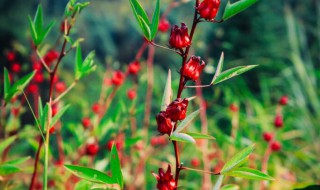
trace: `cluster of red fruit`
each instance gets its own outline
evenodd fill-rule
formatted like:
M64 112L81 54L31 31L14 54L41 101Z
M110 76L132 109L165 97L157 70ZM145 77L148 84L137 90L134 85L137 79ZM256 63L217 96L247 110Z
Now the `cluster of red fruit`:
M274 134L269 132L264 132L263 135L264 140L269 143L269 145L272 151L279 151L281 148L281 143L275 140L274 139ZM274 124L275 128L277 128L278 129L283 127L283 118L281 114L282 113L277 113L275 117ZM288 104L288 96L282 96L278 102L279 106L284 106Z

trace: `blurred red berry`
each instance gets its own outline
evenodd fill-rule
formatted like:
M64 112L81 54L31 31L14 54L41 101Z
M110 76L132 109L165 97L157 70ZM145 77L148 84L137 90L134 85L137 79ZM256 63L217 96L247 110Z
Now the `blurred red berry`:
M15 53L11 51L7 53L6 57L8 61L14 61L16 57Z
M274 120L274 125L276 128L280 128L283 127L283 118L281 114L277 114Z
M153 146L161 145L159 146L167 144L167 141L165 137L163 136L155 136L157 137L152 137L150 140L150 144Z
M42 66L40 62L36 62L32 64L33 71L34 70L39 71L41 71L42 67Z
M229 109L233 112L237 112L239 109L237 105L235 104L231 104L229 107Z
M113 85L119 86L119 85L123 84L123 83L125 79L125 74L120 71L115 71L113 74L111 81Z
M176 25L175 25L172 27L169 41L170 46L173 48L179 49L190 46L191 42L188 34L188 30L187 26L183 23L181 23L181 27L180 28Z
M207 20L213 20L216 16L219 9L220 4L220 0L203 0L197 8L198 11L201 17Z
M281 148L281 144L277 141L273 141L275 142L272 142L270 146L272 151L279 151Z
M65 21L61 22L60 29L61 33L66 33L67 31L70 27L70 26L67 21L68 20L63 20Z
M99 148L98 144L94 143L90 143L92 144L87 144L86 147L86 154L89 155L93 156L97 154L99 150Z
M110 140L108 141L106 146L109 151L111 151L113 144L116 146L117 150L121 150L123 147L123 142L120 141Z
M159 31L164 33L168 31L170 29L170 25L169 21L165 18L164 18L162 19L161 19L159 23L158 28Z
M156 186L158 190L175 190L176 188L176 182L174 178L173 179L173 174L171 172L171 167L169 164L166 172L161 168L159 168L159 174L153 173L152 173L157 180L158 181L157 186Z
M263 132L263 137L266 142L268 142L273 138L273 134L271 133L265 132L264 134Z
M30 84L28 87L28 92L33 93L31 94L37 93L39 89L38 90L38 85L36 84Z
M21 70L21 65L18 63L16 62L12 64L11 68L13 73L19 73Z
M64 165L64 161L59 159L60 160L55 161L54 164L56 166L60 167Z
M44 77L42 73L41 72L37 72L34 76L34 78L33 78L36 83L42 83L44 81Z
M188 105L188 101L189 100L185 99L178 98L171 103L170 103L166 109L165 113L169 119L170 117L170 119L175 122L179 120L183 120L186 116L186 113Z
M48 183L48 187L52 187L51 188L55 187L55 181L53 180L49 180Z
M34 183L34 189L37 190L42 190L43 188L43 184L40 182L38 181Z
M128 69L128 73L135 75L136 74L140 71L140 63L138 61L134 61L130 63L129 62Z
M279 101L279 104L284 106L288 104L288 96L282 96Z
M163 134L167 134L170 135L173 126L172 125L171 119L166 116L165 112L161 111L158 115L157 113L156 119L158 128L157 128L159 133L163 135Z
M59 110L57 105L55 104L53 105L52 106L52 116L55 116L58 112Z
M12 108L11 112L15 118L16 117L19 115L20 111L20 109L18 108Z
M50 52L49 50L45 56L44 55L44 60L47 65L49 65L59 57L59 52L58 52L54 50L50 50Z
M197 158L193 158L191 161L191 165L194 167L199 167L201 163L199 159Z
M53 125L49 130L49 134L53 134L55 131L55 127Z
M183 68L180 69L182 75L188 79L195 81L198 79L202 71L205 66L205 65L204 61L200 60L200 57L192 56L188 61Z
M66 86L64 82L57 82L55 86L56 91L59 93L61 93L65 91L66 90Z
M136 90L132 89L129 89L127 92L127 97L131 100L135 99L137 95Z
M82 119L82 124L84 128L89 128L91 126L91 122L90 118L86 117Z
M96 114L98 114L100 111L101 107L99 103L94 103L92 106L92 111Z

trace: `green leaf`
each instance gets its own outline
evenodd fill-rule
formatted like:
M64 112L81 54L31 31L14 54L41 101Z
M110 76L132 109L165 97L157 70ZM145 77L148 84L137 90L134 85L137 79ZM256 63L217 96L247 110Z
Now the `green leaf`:
M111 171L112 179L123 189L124 182L123 181L123 176L121 170L120 160L118 154L116 146L113 144L111 152L110 161L111 167Z
M243 162L249 155L253 150L255 145L254 144L244 149L235 155L228 161L225 164L221 170L221 172L219 173L223 174L225 173L233 170Z
M222 52L219 60L218 65L215 72L214 76L211 82L211 86L220 74L222 70L223 66L224 58L224 53Z
M38 5L37 9L33 23L34 23L36 32L39 34L43 33L42 32L43 24L43 15L42 6L40 5Z
M215 140L215 138L209 135L205 134L190 132L186 132L186 134L187 134L194 138L195 139L206 139Z
M223 20L226 20L230 18L243 11L249 7L257 2L259 0L241 0L232 4L230 4L230 0L228 3L225 9L223 17Z
M55 24L55 21L52 21L41 34L41 36L39 38L42 40L44 40L47 36Z
M257 65L249 65L247 66L240 66L229 69L223 72L218 76L217 77L213 82L213 84L217 84L228 79L239 75L254 68L255 67L257 67Z
M172 133L178 133L186 128L194 118L198 115L200 110L197 110L187 116L178 126L174 132Z
M85 167L73 165L65 165L66 168L75 175L79 177L80 178L96 183L103 183L112 184L113 182L112 178L104 173L97 170Z
M10 165L18 165L23 163L29 159L30 159L30 156L26 156L28 157L24 157L9 161L8 161L3 164Z
M214 186L213 190L220 190L220 188L222 184L224 176L225 175L220 175L217 180Z
M150 25L151 29L151 39L152 41L155 37L158 30L159 21L160 17L160 0L157 0L155 10L153 14L151 26Z
M0 176L3 175L1 176L6 175L13 174L21 171L22 170L18 167L13 165L2 164L4 165L0 165Z
M221 190L239 190L239 186L234 184L229 184L225 185L222 187L221 186Z
M71 105L67 105L65 106L52 118L51 122L50 127L55 125L56 123L62 116L70 106Z
M174 141L185 142L195 143L195 139L189 135L185 133L172 133L171 137L170 135L170 140Z
M224 175L229 176L244 178L248 179L257 180L273 180L275 179L268 175L263 173L260 171L250 168L244 167L240 167L242 168L237 168L231 171L224 173Z
M40 119L43 114L43 106L42 101L40 96L39 95L38 102L38 114L40 117Z
M215 18L213 18L217 21L221 21L223 18L224 13L227 5L229 1L230 0L221 0L221 1L218 12Z
M7 97L9 93L10 89L10 80L8 71L5 67L4 69L4 97Z
M139 14L138 18L141 24L142 25L140 25L144 35L146 39L149 39L147 40L151 41L151 33L150 28L148 24L145 20L144 21L140 15Z
M0 143L0 155L2 155L4 150L16 140L17 136L12 136L10 137L9 137L4 140Z
M81 73L82 77L83 77L94 71L96 69L96 65L94 65L94 60L93 60L95 56L95 52L93 51L91 51L87 56L83 62L82 65Z
M29 25L31 33L31 36L33 41L36 46L38 45L37 41L38 39L38 35L33 22L31 17L29 15L28 17Z
M82 180L78 182L77 183L74 188L74 190L89 190L91 186L91 182L89 182L85 180Z
M46 104L43 110L43 114L40 117L40 123L42 130L42 131L46 132L48 123L49 122L50 124L52 113L51 107L49 103L46 103Z
M83 62L82 58L82 54L80 45L78 45L77 48L76 52L75 67L75 76L76 80L77 80L81 78L81 74L82 62Z
M171 101L172 96L171 79L171 71L169 68L168 73L167 80L165 85L165 89L163 94L161 106L161 110L164 111L170 103Z
M147 15L145 11L137 0L129 0L132 10L137 21L140 22L138 16L141 16L144 21L148 23L149 21L147 20L149 20Z

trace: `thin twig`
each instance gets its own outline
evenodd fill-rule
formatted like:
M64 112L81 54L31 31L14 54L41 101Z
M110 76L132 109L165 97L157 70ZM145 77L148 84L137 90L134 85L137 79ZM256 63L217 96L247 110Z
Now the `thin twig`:
M157 47L172 51L180 55L182 55L182 53L173 49L167 47L157 44L152 41L151 40L150 44Z
M74 80L76 81L73 81L71 85L62 93L56 98L53 100L52 104L55 104L63 97L72 89L73 89L73 87L77 84L78 80Z
M39 58L42 65L50 75L51 71L51 70L48 66L45 61L42 57L38 49L36 49L36 52Z

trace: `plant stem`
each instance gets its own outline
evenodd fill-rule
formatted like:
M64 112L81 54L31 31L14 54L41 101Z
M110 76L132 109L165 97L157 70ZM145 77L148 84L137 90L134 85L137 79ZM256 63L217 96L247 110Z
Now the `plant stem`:
M29 188L29 190L33 190L34 185L37 174L37 171L39 159L42 145L43 145L43 140L41 137L39 140L39 145L36 155L34 165L34 170L32 175L31 182Z
M56 98L53 100L52 104L55 104L56 103L63 97L72 89L73 89L73 87L77 84L78 80L74 80L76 81L72 81L74 82L62 93Z

